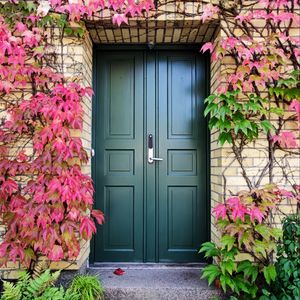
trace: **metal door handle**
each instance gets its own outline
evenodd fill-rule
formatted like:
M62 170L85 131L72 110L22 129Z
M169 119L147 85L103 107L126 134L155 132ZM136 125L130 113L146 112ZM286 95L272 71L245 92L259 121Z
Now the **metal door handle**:
M154 153L153 146L153 136L154 135L150 134L148 136L148 163L152 164L155 161L163 161L163 158L159 158L153 157Z
M163 158L157 158L153 157L152 160L155 161L163 161Z

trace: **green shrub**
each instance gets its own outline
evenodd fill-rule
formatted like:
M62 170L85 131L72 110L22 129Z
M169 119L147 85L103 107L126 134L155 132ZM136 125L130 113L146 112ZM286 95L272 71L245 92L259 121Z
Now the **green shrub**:
M80 298L82 300L99 300L104 299L104 290L99 280L96 276L90 275L77 275L73 280L70 286L69 290L77 294L81 295Z
M209 285L216 281L223 291L229 295L233 299L259 299L263 294L264 289L272 285L276 277L276 269L273 263L273 256L276 249L276 243L281 236L282 231L269 225L269 217L276 204L280 201L281 193L285 193L273 185L269 185L262 189L258 189L247 192L240 192L235 196L227 199L225 203L217 205L213 210L216 220L216 225L221 235L219 246L211 242L207 242L203 244L199 252L204 252L206 258L213 258L214 263L205 267L203 271L202 277L208 280Z
M70 287L66 290L62 287L56 287L54 284L60 276L60 271L52 272L49 269L44 272L36 272L33 276L26 272L21 272L18 281L15 283L4 281L3 284L3 292L0 299L3 300L100 300L104 299L104 290L100 282L97 277L90 275L79 275L75 277L71 283Z
M277 250L277 261L275 264L277 272L277 277L275 282L272 286L271 292L264 291L266 296L263 300L271 299L288 300L300 300L300 215L294 215L288 217L283 220L283 234L282 243L278 245Z
M65 291L63 287L55 287L54 284L60 275L60 271L55 272L51 273L49 269L33 279L27 272L21 272L18 280L14 285L14 283L3 281L3 293L0 300L80 300L80 296L74 292L69 290Z

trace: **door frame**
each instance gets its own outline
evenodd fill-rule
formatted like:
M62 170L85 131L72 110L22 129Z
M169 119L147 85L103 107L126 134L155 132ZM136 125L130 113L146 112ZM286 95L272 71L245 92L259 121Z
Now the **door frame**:
M158 50L175 51L200 51L202 44L156 44L152 49L146 44L94 44L93 49L93 54L92 87L94 91L92 99L92 130L91 134L92 142L92 149L95 149L96 131L96 120L95 116L97 104L97 97L98 93L96 85L97 79L97 53L104 51L142 51L149 52ZM211 140L208 125L209 118L207 116L204 121L206 127L206 141L207 145L206 149L207 161L207 169L206 184L207 188L206 195L206 204L207 212L209 215L207 219L208 222L207 227L208 232L206 233L209 241L211 238L211 197L211 150L210 144ZM210 55L206 53L202 54L205 64L205 75L206 79L205 90L205 94L207 97L210 93ZM89 265L98 265L95 261L95 240L93 237L90 242L90 246ZM91 156L91 173L92 181L94 182L96 177L95 172L95 166L96 162L95 157ZM143 258L145 263L145 238L144 240L144 251ZM96 201L96 193L93 194L94 204ZM145 237L145 231L143 236Z

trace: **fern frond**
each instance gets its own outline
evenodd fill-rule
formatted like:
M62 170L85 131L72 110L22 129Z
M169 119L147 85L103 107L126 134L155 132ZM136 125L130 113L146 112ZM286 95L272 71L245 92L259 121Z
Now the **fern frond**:
M38 261L35 265L33 270L33 274L32 277L35 278L39 277L43 273L49 268L49 261L45 260L40 260L42 261Z
M55 272L51 274L49 269L48 269L38 277L30 281L24 293L25 296L29 296L31 295L35 299L39 296L49 287L53 285L59 276L60 275L60 271Z
M58 271L51 273L49 269L48 269L35 278L32 278L29 273L25 272L20 272L19 279L16 284L8 282L4 282L3 286L4 288L3 294L0 298L2 300L81 300L80 294L73 291L67 291L66 293L63 287L57 287L53 286L56 281L60 275L60 271Z
M3 284L3 291L2 295L1 300L21 300L22 294L20 288L20 287L14 285L14 284L10 282L4 281Z
M53 287L48 287L43 293L41 296L35 298L35 300L63 300L65 299L64 294L64 290L63 288Z
M59 287L48 287L41 296L38 297L33 300L80 300L80 296L79 294L66 292L66 294L63 287L57 288Z
M21 271L19 274L19 277L17 283L15 284L16 288L20 290L21 295L23 294L27 287L31 279L31 277L29 273L25 271Z

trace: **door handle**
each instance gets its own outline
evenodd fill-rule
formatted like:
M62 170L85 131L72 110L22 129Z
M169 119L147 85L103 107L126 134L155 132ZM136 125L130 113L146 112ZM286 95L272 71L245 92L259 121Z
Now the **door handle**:
M163 161L163 158L157 158L152 156L154 156L153 143L153 136L154 135L150 134L148 136L148 163L152 164L155 161Z

